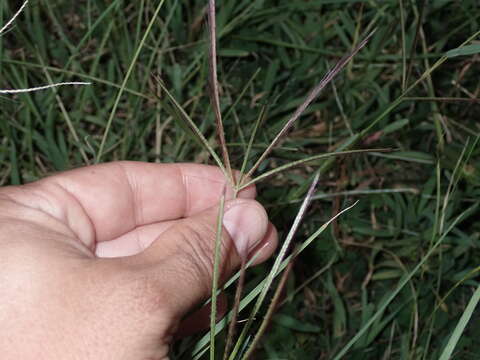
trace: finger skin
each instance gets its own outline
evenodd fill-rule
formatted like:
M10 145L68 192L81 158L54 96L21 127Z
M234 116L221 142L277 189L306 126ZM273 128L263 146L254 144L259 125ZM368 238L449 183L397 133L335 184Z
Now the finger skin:
M177 224L180 220L172 220L138 227L138 228L113 240L102 242L97 244L95 252L98 257L105 258L111 258L129 256L135 255L140 253L146 249L158 238L171 227ZM266 260L277 246L277 233L274 225L270 223L268 233L259 245L251 253L255 253L261 249L263 250L255 257L253 265L258 264Z
M115 239L141 226L186 217L204 210L218 203L226 183L225 177L218 167L188 163L170 164L159 164L121 161L85 167L57 174L26 186L3 188L1 192L9 195L24 204L32 204L54 217L68 224L82 242L91 249L95 248L95 243ZM254 198L256 194L254 186L240 192L239 197ZM227 196L232 197L232 190L227 187Z

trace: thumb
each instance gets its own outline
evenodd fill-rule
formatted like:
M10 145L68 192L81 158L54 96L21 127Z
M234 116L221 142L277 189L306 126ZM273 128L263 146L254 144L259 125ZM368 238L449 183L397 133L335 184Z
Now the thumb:
M201 301L210 296L213 276L215 245L219 207L215 206L191 217L179 220L172 226L158 237L150 247L140 254L133 257L144 266L147 265L147 271L156 279L162 299L167 300L167 304L174 315L181 317ZM241 259L247 257L250 251L262 242L268 232L269 222L265 209L255 200L245 199L236 199L225 202L221 239L220 262L219 268L221 281L228 277L241 263Z

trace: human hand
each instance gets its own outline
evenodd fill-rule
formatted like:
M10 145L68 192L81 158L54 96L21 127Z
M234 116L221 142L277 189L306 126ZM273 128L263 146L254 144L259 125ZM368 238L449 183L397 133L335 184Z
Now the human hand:
M218 204L225 182L223 175L216 167L191 164L155 164L128 162L117 162L82 168L58 174L27 185L0 188L0 346L2 359L141 359L167 359L169 346L183 317L210 294ZM277 235L262 206L254 200L255 188L249 187L240 193L238 199L226 201L221 255L222 279L227 278L239 265L242 258L260 250L256 263L267 259L276 247ZM187 321L198 326L202 318L201 311Z

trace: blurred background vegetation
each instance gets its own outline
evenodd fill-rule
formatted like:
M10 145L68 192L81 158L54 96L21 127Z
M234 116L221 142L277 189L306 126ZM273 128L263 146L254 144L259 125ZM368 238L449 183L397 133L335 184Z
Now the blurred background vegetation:
M314 171L322 167L321 183L296 241L302 241L336 213L357 199L359 204L331 225L297 260L269 331L255 355L259 359L333 359L362 328L364 332L342 358L353 359L438 359L478 285L479 248L480 151L475 142L479 133L480 43L473 41L468 51L450 52L448 60L428 76L392 109L395 100L440 58L480 30L480 3L476 0L363 0L275 0L218 0L219 78L227 139L234 167L240 168L252 127L261 109L266 106L266 116L255 140L250 164L254 161L323 74L375 27L373 38L298 121L259 172L311 155L335 151L355 137L353 148L391 148L391 153L372 152L336 158L334 162L318 161L273 177L258 185L259 197L282 235L288 230ZM0 89L18 89L65 81L90 81L91 86L63 87L43 92L0 96L0 185L26 183L55 172L101 161L121 160L212 163L207 154L190 138L164 108L164 100L155 77L159 75L207 137L215 141L213 113L208 98L205 13L206 1L40 0L32 0L7 33L0 36ZM474 310L453 351L454 359L480 359L480 313ZM364 327L403 278L424 259L424 263L372 325ZM172 359L188 359L196 337L178 342L172 352ZM6 22L21 5L21 1L0 1L0 25ZM257 284L268 269L269 264L250 270L247 289ZM442 241L430 257L425 255L438 241ZM161 3L159 16L152 17Z

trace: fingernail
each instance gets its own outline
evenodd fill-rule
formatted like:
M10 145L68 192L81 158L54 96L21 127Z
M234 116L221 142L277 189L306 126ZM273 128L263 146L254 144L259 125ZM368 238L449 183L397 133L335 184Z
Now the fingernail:
M268 220L266 212L259 204L252 200L250 201L239 202L228 209L225 213L223 219L223 225L233 240L238 253L242 257L246 257L255 246L260 243L266 233L268 225Z

